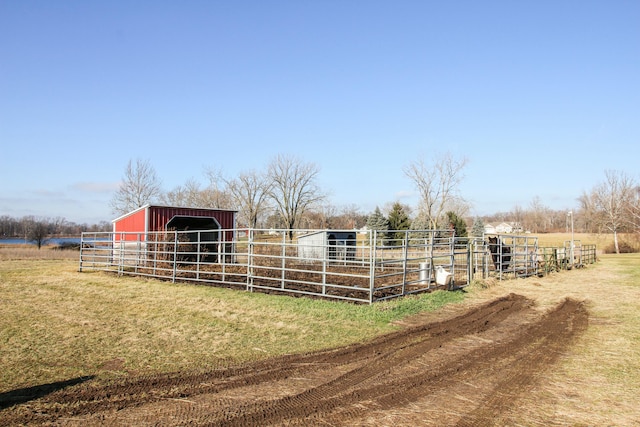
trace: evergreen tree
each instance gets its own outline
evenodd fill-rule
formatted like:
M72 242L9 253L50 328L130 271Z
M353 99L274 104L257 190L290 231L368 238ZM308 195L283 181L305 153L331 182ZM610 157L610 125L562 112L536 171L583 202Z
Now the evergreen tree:
M377 240L376 244L382 244L386 241L387 235L386 231L389 230L389 222L380 211L379 207L376 207L375 211L368 217L367 222L367 228L370 230L377 230Z
M481 218L476 217L474 220L471 232L471 235L475 237L479 237L483 236L485 228L485 225Z
M403 206L397 201L393 206L388 218L388 224L389 230L397 231L394 233L390 233L391 245L396 246L401 246L406 234L397 230L409 230L411 223L407 214Z
M468 235L465 221L461 218L453 211L448 211L446 214L449 226L455 230L455 237L467 237Z
M426 216L421 209L411 222L410 229L413 230L417 230L411 233L413 244L421 239L427 238L430 236L430 232L423 230L429 230L430 223ZM413 240L417 238L419 240Z

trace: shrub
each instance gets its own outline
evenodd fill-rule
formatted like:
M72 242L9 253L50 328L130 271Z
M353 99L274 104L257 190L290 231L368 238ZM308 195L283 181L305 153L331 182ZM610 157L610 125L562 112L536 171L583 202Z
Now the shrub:
M79 250L80 248L80 243L78 242L62 242L53 249L58 250Z
M619 246L620 253L634 253L638 252L638 243L636 242L620 241L618 246ZM612 254L616 253L614 244L611 243L603 248L603 253L608 254Z

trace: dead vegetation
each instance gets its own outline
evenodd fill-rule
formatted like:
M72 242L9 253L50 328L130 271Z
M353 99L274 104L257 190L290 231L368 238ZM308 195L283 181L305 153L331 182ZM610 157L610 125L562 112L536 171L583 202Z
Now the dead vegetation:
M298 301L293 305L272 305L275 297L210 289L205 296L201 287L172 285L132 278L108 277L103 273L76 274L72 262L56 269L57 261L44 261L45 268L28 272L29 263L12 260L2 273L4 290L2 339L12 347L2 346L2 360L11 369L13 357L23 358L32 353L31 368L15 372L15 378L75 363L69 359L61 362L71 340L87 339L87 354L98 348L108 349L101 358L87 359L80 350L74 353L81 370L68 365L59 381L38 381L38 376L30 377L27 385L1 390L0 424L112 425L170 423L201 425L347 425L601 425L634 426L640 423L635 401L640 384L640 269L639 255L602 256L599 263L584 268L524 279L476 282L466 289L464 302L402 320L402 330L374 338L365 334L347 346L327 345L335 350L323 351L318 339L331 330L331 323L301 323L293 312L317 309L335 322L337 313L331 307L350 307L339 322L354 321L354 332L371 324L358 315L365 307L315 301ZM23 336L11 321L19 304L5 286L20 283L23 300L35 306L23 325L33 339L50 339L53 329L60 335L59 348L37 348L37 340L24 348L16 338ZM77 305L86 298L98 301L128 292L120 310L137 314L129 329L111 320L112 309ZM133 364L134 353L145 350L148 361L182 351L169 363L149 369ZM115 329L126 342L127 353L118 352L116 343L108 344L109 337L97 333L100 327ZM150 309L160 290L171 288L174 308ZM213 353L227 358L225 363L207 369ZM220 324L231 324L233 332L212 328L212 313ZM242 340L256 328L272 337ZM209 354L189 351L195 343L207 345ZM292 351L285 343L305 344L310 351ZM393 312L395 305L381 304L380 313ZM81 287L65 285L76 280L87 280ZM191 330L182 321L187 318L194 322ZM180 307L199 306L187 313ZM237 346L238 354L223 353ZM173 326L163 328L163 317ZM194 361L204 368L194 370Z

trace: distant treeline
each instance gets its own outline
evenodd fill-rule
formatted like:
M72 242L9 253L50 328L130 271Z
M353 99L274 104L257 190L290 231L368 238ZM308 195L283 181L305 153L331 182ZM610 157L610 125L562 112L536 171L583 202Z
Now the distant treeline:
M85 223L79 224L70 222L63 218L47 218L31 216L26 216L19 218L9 217L11 216L0 216L0 238L19 238L28 236L32 233L34 229L42 229L45 234L49 236L78 236L85 231L112 231L112 226L110 222L105 221L95 224L89 224Z

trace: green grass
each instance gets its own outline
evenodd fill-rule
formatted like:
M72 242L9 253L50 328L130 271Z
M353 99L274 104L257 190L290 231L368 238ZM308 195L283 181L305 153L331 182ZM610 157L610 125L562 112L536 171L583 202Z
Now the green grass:
M9 259L0 263L0 359L4 363L0 375L0 392L87 375L109 378L134 373L180 371L223 366L230 363L290 353L296 353L334 347L366 340L397 327L394 322L416 313L436 309L464 298L462 293L441 291L370 305L355 305L350 303L277 296L211 287L180 284L94 272L79 274L75 260L25 259Z

